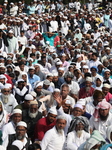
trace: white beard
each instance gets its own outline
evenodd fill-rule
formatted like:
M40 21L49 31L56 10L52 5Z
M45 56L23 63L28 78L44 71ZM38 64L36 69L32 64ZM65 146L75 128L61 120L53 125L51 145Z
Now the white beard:
M38 113L38 110L36 113L32 113L29 111L28 113L31 118L36 118L36 117Z
M11 95L4 95L2 92L2 97L3 103L7 104L9 100L9 96Z
M63 129L57 129L57 131L61 136L63 133Z
M79 130L75 133L78 135L76 136L80 138L82 134L83 130Z

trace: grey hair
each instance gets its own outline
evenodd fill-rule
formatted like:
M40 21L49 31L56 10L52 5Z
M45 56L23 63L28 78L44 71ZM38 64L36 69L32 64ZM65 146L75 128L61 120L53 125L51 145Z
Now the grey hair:
M68 119L64 116L62 115L58 115L60 116L57 116L57 120L61 120L60 119L68 121L66 120Z

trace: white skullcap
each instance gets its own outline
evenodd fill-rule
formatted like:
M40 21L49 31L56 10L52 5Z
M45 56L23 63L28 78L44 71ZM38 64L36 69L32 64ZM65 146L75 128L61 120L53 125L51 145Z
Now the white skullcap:
M57 65L62 65L62 62L60 61L55 64Z
M46 77L50 76L53 77L53 74L52 73L48 73L46 76Z
M91 77L87 77L85 81L87 81L92 82L92 78Z
M64 53L60 56L66 56L66 54Z
M12 29L11 31L10 29L8 33L13 33Z
M36 88L40 86L44 87L43 86L43 82L39 82L39 83L35 85L35 89Z
M54 92L60 92L60 91L57 87L56 89L55 87Z
M33 62L33 58L30 57L26 60L31 61Z
M70 104L71 106L71 104L70 100L66 100L65 103L66 104Z
M61 67L57 70L60 70L64 71L66 69L63 67Z
M104 72L110 72L110 70L109 69L105 69Z
M35 105L33 104L38 105L38 102L35 100L34 100L30 102L30 105Z
M6 85L3 85L2 89L9 89L10 88L8 84L4 84Z
M6 83L5 86L8 88L12 88L12 85L10 83Z
M79 99L77 102L77 104L81 104L83 106L86 104L85 99Z
M22 111L19 109L14 109L12 114L17 114L15 113L22 114Z
M62 119L67 121L67 120L66 116L62 115L60 115L57 117L57 121L58 120Z
M20 126L25 126L23 127L27 128L27 124L23 121L19 121L21 122L17 123L17 127Z
M87 63L85 62L87 61L83 60L80 62Z
M103 83L103 87L109 88L109 90L111 86L109 84L105 83L104 85Z
M17 85L19 82L24 82L24 80L22 79L18 79L17 81Z
M0 79L4 79L3 78L7 79L5 75L1 74L0 77Z
M82 56L78 54L76 57L76 58L80 58Z
M89 68L86 64L85 66L84 64L83 69L89 69Z
M56 115L57 115L57 112L56 107L51 107L48 112L49 113Z
M26 94L24 99L27 100L33 100L33 96L30 94Z
M58 76L58 72L54 72L56 73L53 73L53 77L56 76Z
M36 69L32 66L28 68L30 69L29 70L33 69L34 70Z
M104 81L102 76L99 76L95 78L97 79L95 80L100 79L100 80L103 84L103 80Z
M83 110L83 106L80 104L75 104L74 108L79 108Z
M6 68L3 63L0 63L0 67L5 68Z
M29 93L34 97L38 96L37 95L36 92L32 91Z
M23 148L23 142L19 140L16 140L11 144L17 146L19 149L20 150L24 149Z

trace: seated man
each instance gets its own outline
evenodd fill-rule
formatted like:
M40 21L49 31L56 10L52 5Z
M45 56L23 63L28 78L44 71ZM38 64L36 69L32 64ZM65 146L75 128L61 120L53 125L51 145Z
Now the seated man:
M46 132L53 127L54 127L54 126L56 123L57 111L55 107L51 107L48 112L48 113L47 117L43 118L41 118L41 119L37 121L37 123L35 127L35 133L34 131L35 135L35 140L41 141L43 138Z
M27 127L27 131L28 137L30 137L33 141L34 135L34 129L37 122L41 117L42 119L42 115L38 110L38 102L36 101L31 101L30 104L30 106L28 110L24 110L22 115L22 119L25 123L26 121Z
M67 136L67 142L66 140L67 145L67 149L72 150L77 150L79 146L87 140L88 140L90 136L89 131L89 122L87 118L80 116L75 118L74 118L71 123L69 128L68 131L69 132Z

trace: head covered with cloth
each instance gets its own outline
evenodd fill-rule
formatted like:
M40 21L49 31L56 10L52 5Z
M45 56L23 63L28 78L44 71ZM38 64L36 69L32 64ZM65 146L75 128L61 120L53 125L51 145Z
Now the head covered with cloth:
M108 119L105 117L108 117L110 108L111 108L111 104L107 102L104 100L100 102L99 102L95 109L94 114L93 112L94 120L95 121L99 121L99 119L103 119L101 120L106 119ZM102 111L107 110L107 113L104 114L103 112L103 115L101 111L104 110Z
M76 117L71 121L70 126L68 130L68 133L73 131L76 130L76 126L80 123L82 123L84 127L83 130L86 130L84 131L89 132L89 122L87 118L82 116L77 116L79 117Z

